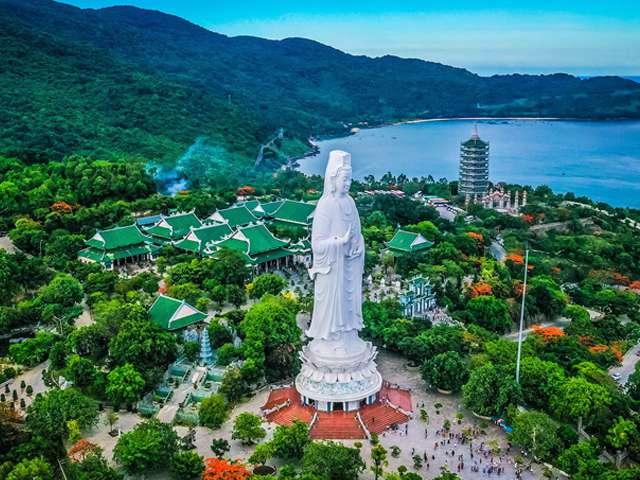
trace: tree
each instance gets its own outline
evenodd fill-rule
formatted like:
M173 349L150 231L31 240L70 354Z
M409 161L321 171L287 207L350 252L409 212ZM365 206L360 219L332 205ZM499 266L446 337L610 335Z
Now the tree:
M96 324L83 326L73 331L69 338L74 351L81 356L89 357L97 361L106 355L109 338L108 333L103 325Z
M214 429L218 428L223 424L227 417L229 406L223 395L219 394L212 394L200 403L199 414L199 420L201 425Z
M35 337L24 340L9 347L9 355L16 363L32 367L46 360L52 347L55 343L58 337L53 333L45 331L39 331Z
M424 363L421 370L423 379L427 383L443 390L458 391L467 380L469 375L469 371L467 363L458 352L446 352L437 355Z
M276 427L273 438L271 442L273 446L275 456L279 457L285 460L300 460L303 455L305 447L310 443L309 430L308 425L295 419L291 426L285 426L281 425Z
M246 480L252 475L241 463L233 462L233 463L225 459L215 458L209 458L205 460L205 469L202 480Z
M61 441L69 436L67 422L75 419L82 430L96 424L98 413L97 406L94 401L86 397L76 389L71 388L63 390L54 389L36 397L32 404L28 408L27 425L33 433L55 440Z
M474 412L481 415L488 416L500 415L504 414L509 406L516 405L521 401L522 395L520 387L516 383L512 372L497 367L490 363L488 363L473 370L467 383L463 388L463 401L465 406Z
M609 393L606 388L600 385L593 384L581 377L574 377L567 380L552 399L552 404L558 415L563 416L564 415L577 420L578 424L578 430L582 431L582 425L584 420L590 421L593 415L602 408L608 406L611 402L611 398Z
M122 435L114 448L114 459L120 463L127 473L136 475L165 470L169 467L172 459L177 450L178 442L178 436L170 425L163 423L156 419L151 419L137 425L134 429Z
M387 452L385 448L380 443L376 443L371 449L371 457L372 463L370 467L371 470L374 474L374 479L377 480L384 473L384 469L388 464L387 456Z
M274 450L273 446L271 442L265 442L257 445L253 453L248 459L249 463L256 465L264 465L274 454Z
M626 386L627 392L630 397L636 401L640 401L640 362L637 362L634 371L629 377Z
M251 298L260 299L264 294L279 295L286 286L286 280L279 275L271 273L266 273L256 277L248 286L248 293Z
M42 458L38 458L28 459L24 459L13 468L7 476L5 480L54 480L55 478L51 465Z
M171 478L175 480L191 480L200 479L204 470L203 458L194 451L179 451L174 454L171 463L170 470Z
M637 427L633 421L619 417L608 431L606 439L609 444L618 452L616 456L616 467L620 469L621 462L623 457L622 452L638 434Z
M551 277L544 275L539 275L531 278L527 291L527 302L529 311L540 312L548 318L553 318L560 314L564 309L567 303L567 298L566 294L562 292L558 284Z
M238 308L246 302L246 297L245 290L241 287L235 284L231 284L226 286L226 297L228 302Z
M239 287L243 287L250 273L243 255L234 250L223 248L216 253L216 258L205 263L205 268L208 268L209 277L215 280L218 284L227 285L235 285Z
M61 305L63 307L70 307L82 300L83 296L83 291L80 282L68 274L60 273L53 278L49 284L40 289L39 296L44 303Z
M409 337L400 342L400 349L411 359L420 364L427 358L431 358L440 353L451 351L456 351L460 353L464 347L463 332L461 328L447 325L439 325L423 331L415 337Z
M116 411L121 404L131 405L140 398L145 386L145 381L141 374L129 362L112 370L107 377L106 395L113 404Z
M78 355L73 355L67 359L66 377L72 381L73 381L74 385L80 388L87 387L93 383L96 375L96 370L93 364L89 359L83 358Z
M261 418L256 415L247 412L243 412L236 417L233 428L232 439L237 440L241 440L242 443L246 445L250 445L262 439L266 436L266 431L261 425L262 421Z
M240 354L240 350L231 343L225 343L218 348L216 352L217 358L217 363L221 366L227 366L235 360L239 358Z
M186 341L183 345L183 352L188 361L195 362L198 358L200 350L200 346L199 342L195 341Z
M123 475L109 465L101 452L97 453L90 453L81 462L72 462L67 465L67 471L74 480L123 480Z
M546 413L535 411L518 413L513 422L513 431L510 436L512 441L520 445L524 448L529 451L538 459L549 460L556 451L560 448L560 444L558 436L558 426Z
M216 439L214 438L211 442L210 447L214 454L218 457L223 457L225 453L226 453L230 450L230 446L229 442L225 439L220 438Z
M234 366L226 369L222 379L219 391L220 394L224 395L229 402L236 402L241 399L244 394L247 393L247 386L241 369ZM248 362L252 362L252 360L247 360L243 366L244 367Z
M304 451L302 462L304 473L328 480L356 480L365 469L365 465L360 455L360 451L356 448L350 447L337 443L329 441L330 442L313 442L307 445Z
M508 305L504 300L498 299L491 295L484 295L472 299L467 303L466 312L470 321L479 325L491 331L499 333L504 333L510 330L512 323Z
M268 379L275 380L287 377L297 370L299 362L298 355L301 333L295 318L296 313L295 306L292 302L281 297L265 295L261 300L250 308L240 326L245 336L243 347L246 359L253 359L258 367L262 367L264 372Z
M563 450L560 454L557 461L557 466L572 476L580 472L594 472L599 464L599 449L591 442L585 441L581 441Z
M556 394L565 381L565 377L564 370L556 363L542 360L536 357L527 356L522 359L520 378L520 383L523 394L523 398L526 404L538 409L543 409L548 408L550 398Z
M156 379L149 376L158 368L163 368L175 359L177 350L175 337L171 334L163 331L156 325L146 319L142 321L134 320L124 322L115 337L110 340L109 347L110 354L117 365L123 365L127 363L135 364L140 371L145 373L147 385L153 384Z
M208 331L210 339L211 344L213 348L218 348L226 343L231 343L233 340L233 336L231 330L225 325L221 323L220 319L215 319L210 322L208 327Z

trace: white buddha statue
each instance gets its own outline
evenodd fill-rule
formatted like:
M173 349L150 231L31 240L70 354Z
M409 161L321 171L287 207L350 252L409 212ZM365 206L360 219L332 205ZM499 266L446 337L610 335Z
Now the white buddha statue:
M363 326L362 315L362 281L364 261L364 240L362 235L359 215L354 201L349 194L351 182L351 154L341 151L331 151L327 165L324 182L324 190L315 210L312 228L312 238L313 264L310 273L315 282L313 315L310 327L306 333L311 338L332 341L354 337Z
M315 282L314 305L311 324L305 334L313 339L301 350L302 367L295 384L305 403L316 405L318 410L327 411L340 407L350 411L357 410L363 402L372 403L383 382L375 363L377 351L372 344L359 338L358 333L363 326L362 311L362 281L364 261L364 241L361 231L359 215L354 201L348 194L351 183L351 155L342 151L331 151L326 171L323 194L315 209L311 238L313 257L313 263L310 273Z

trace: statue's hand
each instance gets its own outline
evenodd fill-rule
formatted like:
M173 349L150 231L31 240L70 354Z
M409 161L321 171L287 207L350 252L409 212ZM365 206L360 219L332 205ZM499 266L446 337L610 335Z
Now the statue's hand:
M338 242L340 245L344 245L348 243L350 241L351 237L351 227L349 227L347 231L344 235L340 236L337 237Z

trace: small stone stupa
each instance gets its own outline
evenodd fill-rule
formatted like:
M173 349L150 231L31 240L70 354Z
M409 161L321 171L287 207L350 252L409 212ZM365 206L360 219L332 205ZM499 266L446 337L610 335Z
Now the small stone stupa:
M213 363L214 358L207 327L205 327L201 335L200 340L200 363L205 366L214 364Z

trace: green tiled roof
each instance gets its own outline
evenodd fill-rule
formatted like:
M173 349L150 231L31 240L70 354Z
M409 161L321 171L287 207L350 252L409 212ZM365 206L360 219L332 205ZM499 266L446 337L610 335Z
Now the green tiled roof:
M106 263L111 263L115 260L132 257L138 255L150 253L154 254L160 247L149 244L140 244L134 246L109 250L103 250L90 247L81 250L78 254L78 258L83 258L97 262Z
M420 234L400 229L395 232L395 233L392 239L387 243L387 247L392 250L403 252L411 253L427 249L433 245L433 242L428 241Z
M312 215L316 207L314 204L289 200L284 200L277 209L268 214L273 219L283 222L307 226L311 223Z
M175 243L175 246L179 248L197 253L202 253L205 248L215 242L218 242L234 232L228 224L210 224L197 228L193 228L189 234L182 240Z
M200 253L201 249L200 248L200 243L196 241L190 240L185 238L185 239L179 241L174 244L177 248L195 253Z
M271 215L272 214L282 205L283 201L279 201L269 202L261 204L263 209L267 215Z
M130 226L119 227L103 230L98 230L95 235L85 242L88 246L102 250L108 250L130 246L144 243L147 239L136 225L128 225Z
M252 256L261 253L287 246L287 242L276 238L273 235L264 224L259 224L241 228L240 227L234 237L241 240L244 239L249 243L249 247L248 254Z
M214 245L218 248L228 248L239 252L246 256L248 263L255 264L261 263L265 261L292 255L292 251L286 249L288 242L279 239L273 236L264 224L259 224L246 227L239 227L232 236L221 241Z
M208 218L216 222L222 223L226 223L231 227L243 226L258 221L257 217L244 205L217 210Z
M246 208L250 210L252 214L258 218L264 217L265 212L259 200L250 200L238 204L238 206L246 206Z
M147 232L157 237L167 240L177 240L182 238L193 228L201 227L202 223L193 212L189 212L166 216L162 216L160 221L153 226L146 229Z
M200 322L207 318L207 314L203 313L192 306L185 301L172 298L164 295L160 295L151 306L149 312L149 316L152 321L161 327L168 330L173 330L180 329L195 323Z

